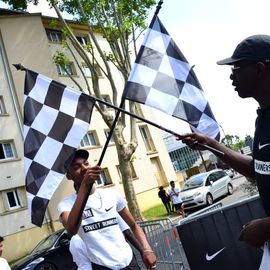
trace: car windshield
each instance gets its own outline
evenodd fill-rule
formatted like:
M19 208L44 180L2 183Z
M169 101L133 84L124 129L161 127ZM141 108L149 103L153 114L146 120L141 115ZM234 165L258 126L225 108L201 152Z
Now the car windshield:
M48 237L44 239L35 247L31 253L32 254L36 254L48 249L50 249L54 244L57 239L62 232L63 231L60 231L53 234L48 236Z
M201 173L203 174L199 174L194 176L193 175L191 179L187 180L182 190L182 191L195 188L202 186L203 182L204 179L207 174L208 173Z

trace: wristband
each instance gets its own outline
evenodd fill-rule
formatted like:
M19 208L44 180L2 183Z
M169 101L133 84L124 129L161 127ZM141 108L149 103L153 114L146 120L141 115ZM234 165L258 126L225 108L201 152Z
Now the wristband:
M151 249L147 249L143 250L143 253L153 253L155 252Z

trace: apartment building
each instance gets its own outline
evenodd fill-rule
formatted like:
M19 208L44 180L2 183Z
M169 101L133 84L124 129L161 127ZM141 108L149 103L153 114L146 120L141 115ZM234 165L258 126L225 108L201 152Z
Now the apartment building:
M39 14L18 13L0 9L0 142L0 234L6 237L4 256L9 260L13 260L27 254L37 242L52 231L61 227L56 210L56 206L63 197L73 192L73 187L69 180L63 180L50 202L42 228L36 227L31 224L28 214L24 177L23 152L23 110L24 72L16 70L13 65L19 63L32 70L45 75L72 87L77 88L75 82L70 79L62 68L54 63L52 59L54 54L58 51L64 51L61 45L62 35L58 28L51 27L52 18L44 17ZM141 121L137 121L137 131L139 145L133 157L133 183L140 209L143 210L161 202L157 196L157 187L161 185L167 186L169 181L177 179L174 169L159 130ZM82 148L90 151L90 163L94 164L98 161L109 130L102 119L98 112L94 109L89 132L85 136L81 143ZM111 140L102 164L103 170L100 179L97 183L97 188L113 188L119 190L124 195L117 155L113 140ZM67 67L72 75L73 79L84 88L85 83L76 64L76 59L80 64L91 85L91 73L81 60L80 56L75 52L75 56L65 50L70 60ZM87 29L85 25L70 21L70 25L73 29L78 40L83 44L88 40ZM111 98L108 83L105 78L101 78L101 89L105 100L109 102ZM137 113L148 119L154 119L151 110L137 105ZM120 92L123 88L123 81L116 69L113 74ZM96 32L96 37L104 50L108 49L106 42L100 34ZM129 128L126 128L125 135L129 139Z

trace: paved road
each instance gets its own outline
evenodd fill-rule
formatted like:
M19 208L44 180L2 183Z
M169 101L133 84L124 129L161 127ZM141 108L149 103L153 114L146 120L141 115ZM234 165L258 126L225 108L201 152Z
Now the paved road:
M234 192L232 195L228 196L225 197L217 201L221 201L223 205L227 205L240 201L249 197L250 195L246 190L245 192L243 185L248 182L247 181L246 178L240 175L236 175L232 180L232 181L234 188Z

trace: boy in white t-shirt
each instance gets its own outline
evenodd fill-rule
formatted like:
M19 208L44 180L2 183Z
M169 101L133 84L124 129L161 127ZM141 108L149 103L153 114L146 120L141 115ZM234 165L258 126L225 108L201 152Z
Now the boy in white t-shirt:
M4 237L0 236L0 270L10 270L10 268L7 261L5 260L7 259L1 258L3 251L3 245Z
M180 196L180 188L175 187L175 183L174 181L170 181L170 184L171 188L168 192L168 193L171 198L173 204L175 208L177 213L181 215L182 215L183 219L186 216L184 211L182 207L182 200Z
M100 189L97 190L94 185L88 197L88 191L92 185L99 177L101 169L98 165L91 167L88 162L89 153L84 150L77 150L68 168L66 175L68 179L73 180L77 193L74 194L62 200L58 206L59 217L66 230L72 235L78 234L84 242L87 252L87 256L91 262L93 270L106 269L118 270L121 269L140 269L133 255L131 247L125 240L124 236L118 224L117 218L118 214L124 219L143 248L143 254L142 258L147 269L155 268L156 258L142 230L137 224L129 211L126 207L126 202L118 192L114 190Z

